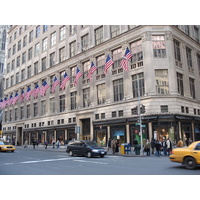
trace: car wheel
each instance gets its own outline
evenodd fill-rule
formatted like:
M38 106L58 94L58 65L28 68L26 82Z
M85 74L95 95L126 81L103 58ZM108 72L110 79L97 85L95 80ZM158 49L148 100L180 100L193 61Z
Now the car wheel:
M87 152L87 157L89 158L93 157L92 156L91 152Z
M194 158L190 157L186 157L184 161L185 167L188 169L194 169L196 166L196 162Z
M105 155L100 155L101 158L105 157L103 156Z
M13 151L15 150L11 151L11 152L15 152Z
M73 156L73 153L70 149L69 154L69 156Z

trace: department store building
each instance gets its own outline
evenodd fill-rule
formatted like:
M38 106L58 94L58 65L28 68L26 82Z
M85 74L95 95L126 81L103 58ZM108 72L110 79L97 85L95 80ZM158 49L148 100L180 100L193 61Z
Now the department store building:
M138 124L138 101L140 99L143 139L161 139L170 137L172 141L176 141L180 138L184 139L200 140L200 89L199 85L200 77L200 26L186 25L177 26L163 25L142 25L138 26L132 25L36 25L32 26L26 25L12 26L8 34L8 48L4 88L4 97L14 97L17 92L20 96L22 91L26 92L29 86L33 91L37 83L40 88L45 80L50 85L44 96L39 95L35 99L32 95L29 100L20 101L4 108L3 121L3 136L11 140L16 139L18 145L22 145L26 139L31 145L33 138L43 142L47 140L50 144L53 139L59 139L62 143L73 138L97 141L98 144L105 145L110 137L119 139L121 143L127 142L132 144L134 139L140 140L140 130ZM70 78L63 91L58 85L53 93L51 90L55 77L61 82L66 71ZM127 72L120 65L127 46L133 55L129 62ZM108 74L104 73L105 62L109 54L114 63L108 70ZM77 66L83 74L78 81L78 85L73 85ZM93 61L97 69L92 75L91 81L87 76ZM80 135L75 132L76 126L80 127Z

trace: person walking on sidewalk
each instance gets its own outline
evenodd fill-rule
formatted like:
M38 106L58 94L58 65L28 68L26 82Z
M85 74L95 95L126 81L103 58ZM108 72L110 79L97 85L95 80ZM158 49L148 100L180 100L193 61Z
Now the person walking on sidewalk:
M113 154L115 154L116 150L116 140L114 138L111 142L111 146Z
M36 141L34 138L33 143L33 149L35 149Z
M152 138L151 142L152 154L154 154L155 143L155 139Z
M156 152L157 157L160 157L160 150L162 146L160 141L158 139L155 144Z
M56 143L54 139L52 142L53 147L51 148L55 148L55 145Z
M150 156L150 145L151 145L148 139L147 139L144 147L145 151L147 154L147 156Z
M28 146L28 141L26 140L25 139L24 148L27 148Z
M167 143L167 147L168 157L171 153L172 149L172 143L170 138L168 138Z
M56 143L57 149L58 149L60 145L60 141L58 139Z
M167 156L167 143L165 139L165 137L162 142L162 147L164 156Z
M46 140L44 144L45 145L45 149L47 149L48 143Z
M117 139L116 142L116 151L115 149L116 153L119 153L119 145L120 147L119 139Z

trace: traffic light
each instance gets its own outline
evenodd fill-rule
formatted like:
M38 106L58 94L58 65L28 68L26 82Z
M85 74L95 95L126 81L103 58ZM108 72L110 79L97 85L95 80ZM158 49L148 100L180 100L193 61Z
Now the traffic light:
M143 104L141 107L141 112L142 114L145 113L145 106Z

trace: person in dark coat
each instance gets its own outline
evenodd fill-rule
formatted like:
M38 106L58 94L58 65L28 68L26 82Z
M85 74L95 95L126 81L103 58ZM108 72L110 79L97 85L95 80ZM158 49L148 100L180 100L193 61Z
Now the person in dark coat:
M155 139L152 138L151 142L152 154L154 154L155 143Z
M33 149L35 149L36 141L34 138L33 143Z
M116 142L116 148L115 152L118 153L119 153L119 145L120 147L119 143L119 139L117 139Z
M155 144L156 152L156 154L159 158L160 156L160 150L162 146L161 142L159 140L158 139Z

